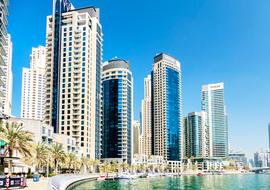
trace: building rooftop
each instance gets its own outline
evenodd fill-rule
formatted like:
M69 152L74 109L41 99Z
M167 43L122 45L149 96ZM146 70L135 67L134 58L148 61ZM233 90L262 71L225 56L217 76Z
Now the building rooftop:
M129 62L123 59L118 58L114 58L108 61L103 64L103 71L110 69L117 68L131 69L130 68Z

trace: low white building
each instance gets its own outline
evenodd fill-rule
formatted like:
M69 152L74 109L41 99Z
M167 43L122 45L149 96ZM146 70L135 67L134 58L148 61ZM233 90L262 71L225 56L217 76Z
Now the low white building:
M133 164L138 166L141 165L145 165L149 167L151 169L149 170L156 171L161 172L161 171L173 173L178 173L182 172L183 165L181 161L166 161L162 156L154 155L150 155L150 156L139 154L135 154L133 160Z
M10 118L9 117L8 122L13 122L18 124L22 124L23 129L32 133L33 135L33 139L34 143L38 143L40 142L44 143L48 145L55 143L62 144L63 148L66 153L71 152L75 153L79 159L81 157L81 153L80 149L76 144L76 139L70 136L69 136L62 134L55 134L52 126L50 126L46 124L40 120L31 119L19 118ZM14 152L14 157L18 157L12 162L14 163L13 172L14 173L26 173L28 172L29 166L28 166L21 162L22 161L18 158L21 158L21 156L18 152ZM34 171L34 168L31 168L31 171ZM7 168L6 167L5 172L7 172Z
M81 157L81 153L82 153L80 149L80 147L76 146L76 139L70 136L68 136L64 134L54 134L54 143L62 144L63 147L65 152L70 153L70 152L74 153L79 157Z
M23 128L27 131L31 132L33 135L33 139L35 143L42 142L47 144L51 144L53 141L53 127L43 123L41 120L30 119L20 118L10 118L9 121L11 122L22 123Z

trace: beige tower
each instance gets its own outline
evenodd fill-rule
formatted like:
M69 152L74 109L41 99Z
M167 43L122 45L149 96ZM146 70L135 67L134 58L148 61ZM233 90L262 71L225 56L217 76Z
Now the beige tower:
M13 47L10 34L8 34L5 39L6 43L5 47L4 45L6 56L4 57L5 65L3 66L3 70L5 74L3 78L2 79L4 83L3 87L2 88L3 92L2 107L2 112L7 115L11 115L12 107L12 86L13 82L12 65L12 49Z
M142 144L141 150L142 154L151 156L150 155L152 154L152 131L151 126L152 128L152 111L151 109L152 103L151 97L152 99L151 92L152 91L151 88L152 88L151 81L151 75L148 75L144 80L144 98L142 101Z
M92 7L70 10L62 13L61 24L57 23L55 15L47 17L47 38L46 42L47 46L46 63L46 92L45 115L45 122L50 125L54 126L55 132L72 136L76 139L77 145L81 147L82 155L94 159L99 157L100 147L99 135L100 117L100 77L102 58L102 30L99 21L99 9ZM56 48L57 44L56 35L58 35L59 43L58 48Z
M32 52L30 56L30 68L23 68L22 79L22 86L21 107L21 116L22 118L42 120L44 115L44 111L45 83L45 54L46 48L42 46L40 46L36 48L32 48Z

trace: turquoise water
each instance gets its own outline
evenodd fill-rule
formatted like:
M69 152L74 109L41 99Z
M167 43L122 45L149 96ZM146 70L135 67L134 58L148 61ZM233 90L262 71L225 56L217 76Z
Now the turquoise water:
M76 186L71 190L141 190L174 190L183 189L187 190L191 189L198 190L196 189L205 190L213 189L216 190L262 190L270 190L270 174L247 174L245 175L212 175L199 177L197 176L166 177L147 178L131 180L100 181L93 181L87 182Z

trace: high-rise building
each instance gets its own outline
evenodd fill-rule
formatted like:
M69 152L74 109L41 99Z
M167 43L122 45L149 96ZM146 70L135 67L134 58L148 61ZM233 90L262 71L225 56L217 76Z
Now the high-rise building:
M8 0L1 0L0 3L1 8L0 9L0 18L1 22L0 27L0 65L0 103L1 104L0 109L0 117L3 118L4 114L3 112L3 107L5 107L5 105L3 105L3 98L5 98L5 92L4 94L5 86L4 79L5 75L4 68L2 68L6 65L6 61L5 59L7 58L6 51L5 47L7 46L7 39L6 41L7 35L7 24L8 6Z
M44 116L45 90L45 64L46 48L42 46L38 46L40 47L32 48L32 52L30 56L30 68L23 68L22 79L22 85L21 106L21 117L24 118L38 120L43 120Z
M152 88L151 75L148 75L144 80L144 98L142 101L141 123L142 127L141 125L142 142L141 153L148 156L153 155L152 152L152 102Z
M102 58L102 28L99 19L99 9L94 7L90 7L74 9L69 0L55 0L53 6L53 15L47 17L46 50L46 85L45 122L53 126L56 133L70 135L76 139L77 146L80 146L84 156L94 159L99 157L99 152L100 142L99 138L100 134L100 94L101 86L100 81Z
M268 150L270 153L270 122L268 125L268 141L269 145Z
M120 159L124 162L131 163L132 155L132 132L133 110L133 79L129 64L127 61L120 59L113 59L103 64L102 77L102 159Z
M262 151L254 153L254 163L255 167L268 167L269 165L268 166L269 153L267 151L263 151L262 149Z
M153 107L152 105L153 117L152 129L153 131L153 147L155 155L163 156L165 160L180 160L182 156L181 145L181 138L182 116L182 96L181 71L181 67L180 62L176 59L168 55L162 53L154 56L154 62L152 74L152 84L153 88L152 95L152 99Z
M208 143L207 145L208 139L207 128L205 120L205 112L193 112L188 114L188 116L184 118L183 126L184 130L183 129L184 143L184 158L192 158L190 157L197 158L203 158L208 157Z
M4 60L5 64L3 67L4 75L2 79L4 83L4 84L2 87L3 96L2 103L2 108L1 112L5 114L10 116L11 115L12 107L12 86L13 82L12 67L12 43L10 34L8 34L5 39L6 39L6 45L4 46L5 50L5 55Z
M208 127L209 139L209 156L212 157L216 157L220 158L229 156L228 155L228 133L227 120L227 116L225 108L224 95L224 84L222 83L219 83L215 84L210 84L202 86L202 97L201 101L202 111L206 111L206 122Z
M132 131L133 141L132 149L133 147L133 155L136 154L141 154L141 138L140 123L139 121L133 121L133 127Z

